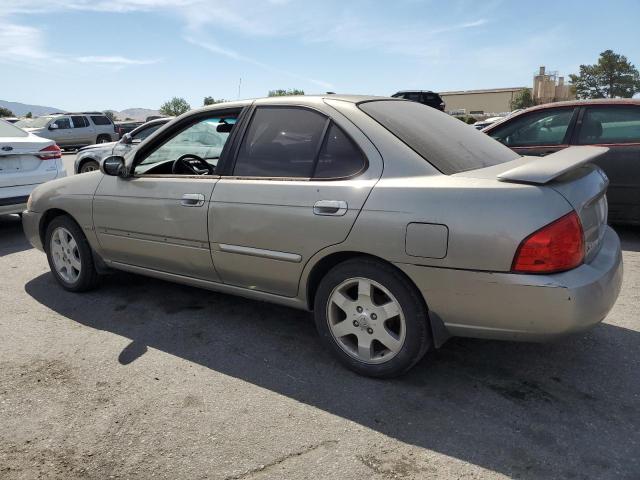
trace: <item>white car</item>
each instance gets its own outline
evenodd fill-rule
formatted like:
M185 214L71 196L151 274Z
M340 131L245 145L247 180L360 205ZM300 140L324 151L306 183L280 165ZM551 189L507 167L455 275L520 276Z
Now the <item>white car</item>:
M42 138L27 132L5 121L0 120L0 214L7 214L20 213L26 209L28 197L33 189L46 181L67 176L61 158L61 151L54 141Z

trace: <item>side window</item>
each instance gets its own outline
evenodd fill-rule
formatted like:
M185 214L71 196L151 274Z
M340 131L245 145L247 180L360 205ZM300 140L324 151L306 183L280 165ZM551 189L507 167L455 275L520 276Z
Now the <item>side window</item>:
M95 125L110 125L111 121L105 116L91 116L91 119Z
M420 102L421 96L419 92L410 92L404 94L404 98L408 100L413 101Z
M164 125L165 124L157 124L159 125L154 125L143 129L137 132L133 135L132 136L132 140L136 141L138 143L145 139L160 128L160 127Z
M70 117L62 117L57 119L51 124L53 124L57 125L58 129L70 129L71 127Z
M605 107L587 107L584 114L577 141L579 145L618 143L640 143L640 107L614 106L607 106Z
M231 117L216 117L203 119L185 129L164 143L135 166L135 174L143 174L152 167L162 163L168 163L166 171L163 167L162 173L170 173L173 162L184 155L194 155L204 160L215 168L223 148L236 121L236 116Z
M353 176L363 170L366 165L366 160L361 152L349 137L338 127L333 123L328 132L319 155L318 162L313 177L322 179L333 178L341 178Z
M83 128L88 127L88 123L87 119L83 116L72 116L71 118L73 122L73 128Z
M566 108L562 109L550 109L532 113L517 117L510 122L509 121L488 133L490 136L506 145L510 147L535 146L558 145L562 144L566 134L574 112L574 108Z
M301 108L273 107L261 107L256 110L239 150L233 174L237 176L281 177L297 177L308 178L312 175L318 148L327 121L326 117L314 111Z

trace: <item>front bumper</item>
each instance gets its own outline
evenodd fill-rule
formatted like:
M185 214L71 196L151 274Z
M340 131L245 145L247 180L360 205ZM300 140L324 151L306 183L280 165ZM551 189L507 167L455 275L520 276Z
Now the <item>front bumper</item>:
M5 198L0 198L0 215L21 213L26 207L26 203L28 199L28 195L22 195L18 196Z
M588 263L567 272L549 275L530 275L442 269L403 264L397 264L415 283L423 295L431 315L443 324L450 335L494 339L537 341L548 340L586 329L602 321L613 306L620 291L623 275L623 265L619 238L611 228L607 227L601 248L596 256Z
M39 229L41 214L36 212L26 210L22 212L22 221L24 234L31 245L35 248L43 252L44 250L40 236L40 229Z

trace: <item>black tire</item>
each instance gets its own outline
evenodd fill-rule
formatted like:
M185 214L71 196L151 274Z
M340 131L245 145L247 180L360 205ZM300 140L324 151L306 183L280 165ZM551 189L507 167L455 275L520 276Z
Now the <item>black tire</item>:
M97 138L96 142L97 144L102 143L107 143L112 141L111 137L108 135L99 135Z
M376 260L363 257L346 261L332 268L321 281L315 296L314 311L316 326L322 340L342 364L357 373L365 376L379 378L388 378L400 375L406 372L420 360L433 344L427 308L421 295L414 285L400 272L392 266ZM404 342L396 355L384 363L371 364L359 360L345 352L331 332L327 313L329 298L336 287L349 279L358 277L373 280L387 289L399 303L404 315L406 332Z
M78 173L87 173L92 171L99 170L100 166L98 162L96 160L92 159L88 159L83 162L80 166Z
M61 286L68 291L77 292L81 292L90 290L96 287L98 283L99 277L95 267L91 248L82 230L72 218L66 215L61 215L53 219L47 227L45 237L45 249L49 265L54 277ZM59 227L66 229L72 236L76 243L78 251L78 255L81 266L79 274L76 280L71 282L65 280L56 268L53 257L52 250L52 237L54 233Z

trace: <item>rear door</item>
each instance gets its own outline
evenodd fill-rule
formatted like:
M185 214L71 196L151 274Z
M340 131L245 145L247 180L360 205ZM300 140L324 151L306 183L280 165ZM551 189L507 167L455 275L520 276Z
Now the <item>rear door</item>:
M486 132L492 137L522 155L533 156L542 156L554 153L569 146L569 142L577 117L578 109L574 107L557 107L537 110L517 116L498 125Z
M209 211L209 226L213 260L217 271L225 283L290 297L297 295L300 276L307 261L321 249L344 241L372 188L382 172L382 162L373 146L360 131L343 116L323 104L316 109L294 106L260 106L255 109L241 138L231 153L230 162L214 190Z
M580 115L573 143L579 145L594 145L605 146L609 148L609 152L594 162L602 168L609 178L609 186L607 196L609 203L609 216L611 221L634 222L640 222L640 106L634 105L607 105L597 106L593 105L584 107Z
M80 115L71 117L72 123L72 142L77 145L87 145L96 143L96 137L94 129L87 117Z

